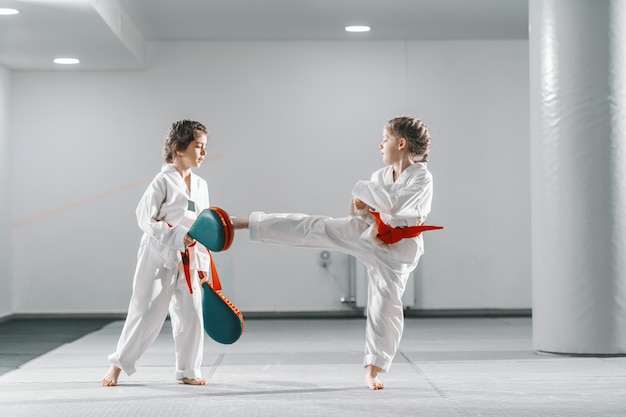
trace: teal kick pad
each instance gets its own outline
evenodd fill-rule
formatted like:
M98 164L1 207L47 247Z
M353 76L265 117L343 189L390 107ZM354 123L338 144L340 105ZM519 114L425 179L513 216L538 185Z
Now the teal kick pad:
M224 249L225 241L225 235L224 226L221 219L217 213L210 209L205 209L200 214L188 232L189 236L199 242L208 249L215 252L221 251Z
M223 344L231 344L238 340L243 332L243 324L242 320L208 284L203 283L203 314L204 328L207 334L214 340Z

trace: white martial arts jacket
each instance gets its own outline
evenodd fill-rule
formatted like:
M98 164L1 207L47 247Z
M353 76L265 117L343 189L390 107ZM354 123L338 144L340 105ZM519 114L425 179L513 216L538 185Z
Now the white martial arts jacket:
M418 162L406 168L398 177L394 183L392 166L388 166L373 173L369 181L363 180L357 182L352 191L352 195L365 203L372 209L380 213L382 221L392 227L402 227L418 225L423 223L431 209L433 190L433 180L425 162ZM422 235L415 238L405 239L391 246L396 253L398 260L410 263L415 262L424 251ZM360 236L379 246L385 246L376 236L378 232L375 220L369 212L369 208L357 211L351 203L350 210L350 216L361 216L371 226Z
M184 249L184 237L202 210L209 207L209 196L207 182L195 174L191 173L190 191L176 168L169 164L164 164L159 174L155 176L143 195L136 209L137 220L140 228L144 231L137 257L142 256L147 249L161 260L163 266L169 269L176 269L181 259L181 253ZM195 270L210 271L210 258L206 249L198 243L190 249L190 268Z

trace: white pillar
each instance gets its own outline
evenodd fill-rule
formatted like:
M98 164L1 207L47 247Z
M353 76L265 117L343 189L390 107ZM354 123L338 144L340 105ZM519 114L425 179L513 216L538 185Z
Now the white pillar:
M626 354L626 0L529 0L530 39L531 171L533 321L533 344L535 350L567 354Z

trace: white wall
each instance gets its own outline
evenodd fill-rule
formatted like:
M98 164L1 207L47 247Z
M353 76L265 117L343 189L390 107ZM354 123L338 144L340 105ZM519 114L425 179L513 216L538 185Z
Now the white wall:
M10 89L11 83L11 71L0 65L0 195L3 196L0 200L0 318L10 315L12 312L12 287L11 266L10 215L10 203L11 199L9 178L11 171L10 167L9 146L9 133L8 135Z
M135 223L134 208L148 181L160 169L162 140L172 120L189 117L204 122L210 130L209 153L213 158L197 171L209 181L212 204L224 207L231 215L247 215L251 210L300 212L345 216L353 184L381 166L378 144L385 121L399 114L418 114L429 124L433 137L430 168L435 178L435 202L429 222L446 226L446 230L426 235L427 251L419 271L419 308L530 308L528 142L528 42L292 42L159 43L150 45L150 69L143 72L14 72L12 76L12 159L27 175L11 175L14 303L16 313L117 313L126 311L140 232ZM305 311L346 309L338 300L345 290L345 261L339 258L332 275L318 266L319 251L249 243L245 232L238 232L232 249L216 257L227 293L243 311Z
M530 274L530 176L528 42L463 42L411 44L409 50L409 89L412 99L409 107L428 122L433 134L432 157L429 167L434 176L435 194L432 214L428 221L446 226L444 232L432 232L426 236L426 253L420 263L417 287L417 307L426 309L483 308L519 309L531 307Z

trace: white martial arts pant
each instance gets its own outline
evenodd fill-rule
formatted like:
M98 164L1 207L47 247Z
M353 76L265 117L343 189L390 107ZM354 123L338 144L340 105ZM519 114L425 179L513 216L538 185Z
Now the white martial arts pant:
M202 291L196 271L191 270L193 294L190 293L181 263L178 269L168 269L163 267L163 261L153 254L149 247L145 247L139 257L133 283L133 289L128 312L115 352L108 356L109 361L120 368L129 375L135 372L136 362L157 337L164 323L169 310L175 346L176 370L176 379L189 378L200 378L203 353L204 330L202 312Z
M404 317L401 298L409 275L416 266L420 255L415 254L411 262L407 263L394 259L392 245L377 245L360 236L371 226L360 217L333 218L322 216L311 216L303 214L268 214L256 212L250 215L249 231L251 240L255 241L303 247L335 249L356 257L366 265L369 277L364 366L373 365L380 367L384 371L388 370L399 346L403 331Z

